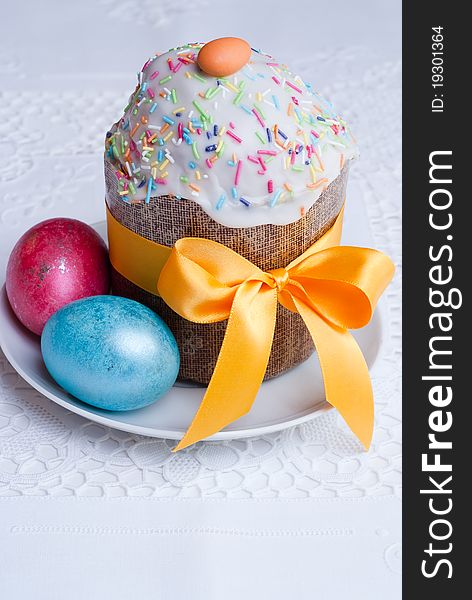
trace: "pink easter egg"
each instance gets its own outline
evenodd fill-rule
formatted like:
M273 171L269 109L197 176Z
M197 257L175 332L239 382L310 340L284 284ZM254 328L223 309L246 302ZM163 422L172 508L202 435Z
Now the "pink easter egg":
M6 282L6 290L9 301L14 312L23 325L36 334L40 335L46 322L53 313L72 301L89 296L108 294L110 285L109 261L106 245L99 235L88 225L78 220L67 218L54 218L42 222L29 229L18 241L12 251L7 265Z

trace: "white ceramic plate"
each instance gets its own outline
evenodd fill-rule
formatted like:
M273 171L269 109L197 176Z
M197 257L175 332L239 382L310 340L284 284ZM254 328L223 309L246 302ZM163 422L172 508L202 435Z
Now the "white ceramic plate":
M3 286L0 297L0 346L11 364L26 381L45 396L69 410L96 422L129 432L155 437L180 439L190 423L203 396L204 388L176 385L162 398L154 404L138 410L126 412L110 412L87 405L67 393L51 378L44 365L40 350L40 339L22 326L13 314ZM323 384L318 360L315 353L310 359L283 375L263 383L250 412L211 438L217 440L241 438L259 435L283 429L314 418L331 407L325 401ZM354 333L369 366L372 366L378 354L382 338L382 311L377 310L368 326ZM369 233L365 230L366 218L362 210L346 215L345 240L359 244L359 236L365 243ZM97 231L105 237L105 222L96 225ZM346 235L346 227L353 233Z
M51 378L44 365L40 349L40 339L21 325L12 312L3 286L0 299L0 343L3 351L12 365L25 380L45 396L62 406L94 421L123 430L144 435L173 439L180 439L189 424L203 396L203 388L176 385L162 398L154 404L138 410L126 412L110 412L87 405L67 393ZM231 439L259 435L286 428L313 418L330 407L325 401L321 374L317 358L314 354L310 359L283 375L263 383L251 411L222 431L214 435L211 439ZM382 328L381 311L377 311L369 325L355 334L369 365L373 364L379 350Z

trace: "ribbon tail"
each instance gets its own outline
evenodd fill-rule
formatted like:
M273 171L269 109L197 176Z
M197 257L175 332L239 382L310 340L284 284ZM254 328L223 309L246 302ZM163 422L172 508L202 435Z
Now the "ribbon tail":
M259 281L248 281L241 284L234 298L224 338L214 372L199 408L187 432L174 450L180 450L212 435L242 416L250 410L264 377L271 350L276 319L277 299L277 291Z
M373 395L369 372L363 355L356 341L350 332L327 322L302 301L293 296L293 300L311 335L317 351L323 377L326 394L326 400L339 411L346 423L367 450L370 446L373 434L374 416L374 408Z

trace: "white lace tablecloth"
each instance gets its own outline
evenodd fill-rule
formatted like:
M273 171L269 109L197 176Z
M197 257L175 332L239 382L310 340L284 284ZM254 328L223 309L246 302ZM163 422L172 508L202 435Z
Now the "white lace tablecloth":
M102 141L108 126L117 119L134 85L134 74L149 54L183 42L237 34L276 54L328 95L351 124L363 152L351 174L362 193L376 247L388 253L397 265L397 274L387 293L388 336L372 373L376 404L376 424L372 449L365 454L334 411L290 430L256 438L218 443L202 443L177 454L170 453L171 442L132 435L95 424L67 411L41 396L18 376L0 351L0 598L81 599L138 597L212 599L255 598L330 598L396 599L400 597L401 385L400 233L401 161L401 129L400 4L395 1L331 2L328 6L300 0L290 8L271 2L194 0L184 4L168 0L102 0L65 3L29 1L8 6L0 43L0 279L13 243L32 224L51 216L71 216L92 222L103 218Z

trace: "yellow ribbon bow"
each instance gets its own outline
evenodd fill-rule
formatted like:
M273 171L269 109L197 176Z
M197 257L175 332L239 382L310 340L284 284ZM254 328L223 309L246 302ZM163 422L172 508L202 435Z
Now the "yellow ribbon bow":
M361 351L348 329L363 327L369 322L379 297L393 276L394 266L387 256L376 250L338 245L340 237L342 220L341 213L334 226L303 254L286 267L265 272L226 246L203 238L184 238L177 241L161 271L158 283L158 293L175 312L191 322L208 323L228 320L225 335L213 375L201 404L189 428L175 450L180 450L217 432L249 411L264 377L272 345L278 301L288 309L301 315L311 335L318 354L324 381L327 401L339 411L350 428L367 449L370 445L373 429L373 397L368 369Z

